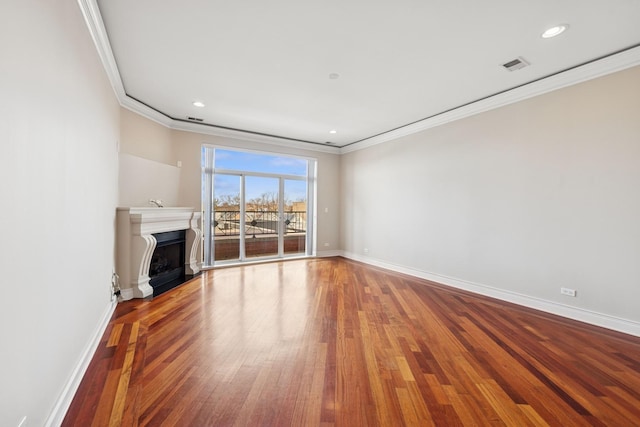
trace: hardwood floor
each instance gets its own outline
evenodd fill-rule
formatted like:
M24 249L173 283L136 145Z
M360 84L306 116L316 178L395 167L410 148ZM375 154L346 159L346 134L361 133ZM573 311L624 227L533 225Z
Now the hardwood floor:
M64 426L233 426L400 426L404 425L611 426L640 426L640 339L448 288L340 258L290 261L213 270L151 301L136 300L119 304L64 422Z

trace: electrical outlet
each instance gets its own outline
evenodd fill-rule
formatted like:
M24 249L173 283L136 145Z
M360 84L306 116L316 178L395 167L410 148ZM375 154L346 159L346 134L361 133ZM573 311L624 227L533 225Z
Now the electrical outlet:
M369 249L368 248L364 248L364 253L367 254L369 253Z
M331 245L328 243L324 243L324 247L328 247Z
M561 294L573 297L575 297L577 292L573 289L561 287Z

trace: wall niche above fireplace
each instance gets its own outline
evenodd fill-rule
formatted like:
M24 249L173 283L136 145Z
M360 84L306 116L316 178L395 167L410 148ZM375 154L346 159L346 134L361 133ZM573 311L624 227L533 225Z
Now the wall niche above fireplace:
M200 273L200 263L196 260L202 234L199 228L200 213L191 208L166 207L168 208L126 207L128 208L117 208L116 259L116 271L120 277L121 299L144 298L158 295L178 285Z

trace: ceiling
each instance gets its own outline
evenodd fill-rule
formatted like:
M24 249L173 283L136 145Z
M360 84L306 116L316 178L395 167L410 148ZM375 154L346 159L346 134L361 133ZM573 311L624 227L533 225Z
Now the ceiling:
M215 130L276 137L281 140L342 147L371 139L578 66L640 45L640 1L636 0L474 0L316 1L282 0L261 1L169 0L96 0L106 35L103 48L112 56L124 93L130 102L151 109L174 122L191 121ZM557 24L569 24L569 29L557 37L544 40L540 33ZM501 65L521 56L531 65L511 72ZM204 107L193 106L194 101L204 102Z

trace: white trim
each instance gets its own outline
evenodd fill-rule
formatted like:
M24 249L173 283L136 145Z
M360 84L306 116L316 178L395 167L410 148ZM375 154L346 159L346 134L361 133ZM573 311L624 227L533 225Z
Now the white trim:
M93 40L107 75L117 97L121 104L126 95L119 71L110 44L98 5L96 0L77 0L91 36Z
M533 97L609 74L640 65L640 46L604 58L533 82L472 103L394 130L341 148L340 154L349 153L403 137L480 113L518 102Z
M131 111L157 123L168 128L172 128L173 120L165 115L149 107L148 106L125 95L122 99L118 98L121 106Z
M121 300L133 296L133 298L145 298L153 294L153 289L150 284L149 270L152 256L157 244L154 234L159 233L180 230L185 230L185 274L192 275L199 273L200 269L197 260L197 253L201 232L199 228L201 213L189 207L117 207L116 212L117 245L116 272L120 278Z
M332 257L341 256L343 255L343 251L339 250L325 250L323 251L318 251L316 255L316 257L322 258L325 257Z
M118 299L119 302L123 301L127 301L134 298L134 293L132 288L128 288L130 289L121 289L120 295Z
M101 318L83 352L77 364L73 370L70 376L44 425L50 427L61 425L82 380L93 357L98 346L115 310L117 304L115 300L109 302Z
M488 285L482 284L403 266L349 252L343 251L342 256L346 258L411 276L435 282L444 285L482 295L560 316L635 336L640 337L640 323L606 314L567 305L493 287Z
M317 143L305 142L273 136L263 135L238 130L226 129L204 124L171 120L170 129L179 130L240 140L263 143L291 148L295 148L312 151L337 154L341 151L338 146L324 145Z
M294 255L288 255L284 257L269 257L252 259L248 259L244 261L233 260L225 261L219 261L213 266L202 266L202 271L206 271L215 270L233 267L241 267L246 266L255 265L285 261L291 261L305 259L310 259L315 257L307 255L292 254Z
M171 129L242 140L328 153L344 154L363 149L483 112L524 100L542 94L629 68L640 64L640 46L632 48L533 82L420 121L343 147L298 141L274 136L263 135L239 130L227 129L209 125L175 120L126 95L124 88L96 0L77 0L103 65L121 106Z
M203 134L283 146L328 153L339 154L339 147L299 141L237 130L228 129L202 124L186 122L175 120L132 98L127 96L108 37L96 0L77 0L79 6L106 73L121 106L141 115L153 121L171 129L193 132Z

